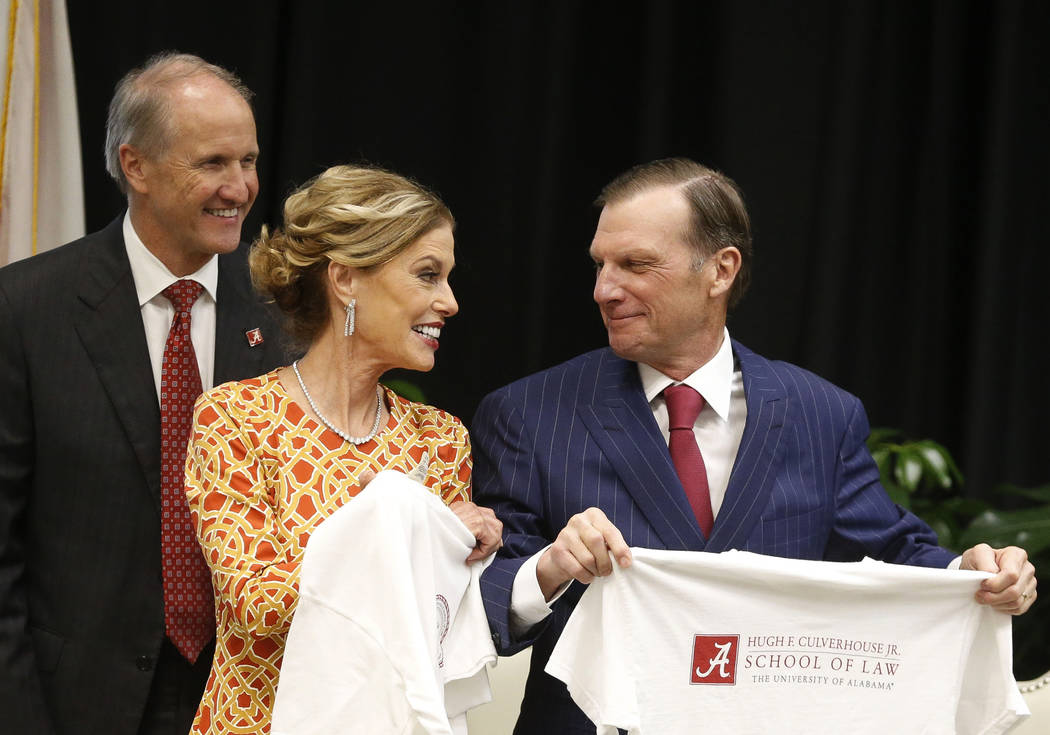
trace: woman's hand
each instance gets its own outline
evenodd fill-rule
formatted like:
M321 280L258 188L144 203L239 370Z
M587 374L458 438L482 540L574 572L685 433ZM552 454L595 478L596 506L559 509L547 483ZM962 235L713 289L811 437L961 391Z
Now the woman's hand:
M490 508L478 506L470 501L457 501L448 506L474 536L477 542L475 548L468 556L466 560L468 564L487 557L496 551L502 544L502 524Z

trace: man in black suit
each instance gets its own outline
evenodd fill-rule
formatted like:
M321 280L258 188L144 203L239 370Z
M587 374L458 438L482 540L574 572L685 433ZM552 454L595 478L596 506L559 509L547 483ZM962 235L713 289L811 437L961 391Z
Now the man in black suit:
M108 112L106 166L128 198L128 211L102 230L57 249L0 269L0 730L6 733L187 733L209 671L213 644L206 641L209 610L198 610L199 643L187 645L171 626L175 606L164 587L179 593L170 550L182 543L191 556L201 550L173 500L183 483L172 468L184 461L186 438L168 432L171 409L171 364L196 365L200 378L190 396L219 383L262 373L283 362L275 325L251 292L240 228L258 192L256 131L247 88L232 73L192 56L165 53L120 81ZM181 364L169 358L179 322L193 342ZM199 297L179 312L170 287L178 281ZM200 600L211 600L206 574Z

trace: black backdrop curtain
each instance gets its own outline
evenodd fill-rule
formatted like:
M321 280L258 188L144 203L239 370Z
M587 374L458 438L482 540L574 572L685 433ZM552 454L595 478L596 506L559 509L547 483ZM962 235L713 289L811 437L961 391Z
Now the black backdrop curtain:
M293 187L333 163L368 160L414 176L442 193L458 219L456 288L462 310L445 331L435 371L416 378L430 400L468 420L485 391L604 343L604 332L590 296L594 275L586 253L597 215L589 203L607 180L633 163L669 155L685 155L727 172L745 190L756 233L756 271L751 293L730 320L731 334L761 353L807 367L862 397L872 422L943 442L959 460L974 495L1003 480L1028 485L1048 482L1045 375L1047 240L1044 221L1050 209L1047 2L883 1L583 3L564 0L540 2L374 3L266 0L229 9L217 3L116 0L102 5L68 2L82 133L89 230L99 228L122 209L122 199L104 174L101 154L106 105L118 77L159 49L190 51L237 71L257 93L262 189L245 234L253 237L262 222L280 223L280 202Z

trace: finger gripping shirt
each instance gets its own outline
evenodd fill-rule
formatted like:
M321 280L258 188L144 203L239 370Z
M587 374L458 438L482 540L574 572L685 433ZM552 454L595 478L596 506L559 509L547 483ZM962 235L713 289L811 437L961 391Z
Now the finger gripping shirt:
M635 549L631 567L591 583L572 614L545 670L565 682L574 700L595 724L599 735L614 734L619 727L634 735L670 735L701 732L750 733L950 734L979 735L1005 732L1028 712L1012 677L1011 617L974 601L974 594L988 573L903 566L873 561L838 563L787 559L734 551L721 554Z

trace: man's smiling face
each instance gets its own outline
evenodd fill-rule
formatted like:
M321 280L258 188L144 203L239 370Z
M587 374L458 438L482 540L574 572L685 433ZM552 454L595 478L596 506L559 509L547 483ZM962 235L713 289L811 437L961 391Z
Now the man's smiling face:
M198 267L214 254L232 252L239 245L244 218L256 199L259 185L256 169L258 149L254 119L249 104L234 90L217 78L201 73L182 82L170 92L171 117L167 122L170 139L165 150L155 157L142 156L141 179L131 183L137 193L135 227L145 244L164 262L183 260Z
M610 347L622 358L648 364L668 374L668 367L694 360L698 343L718 320L716 312L719 307L708 296L712 268L698 267L699 255L684 237L691 217L688 204L677 188L668 186L647 190L629 199L608 204L603 208L590 250L597 272L593 294L608 332Z

